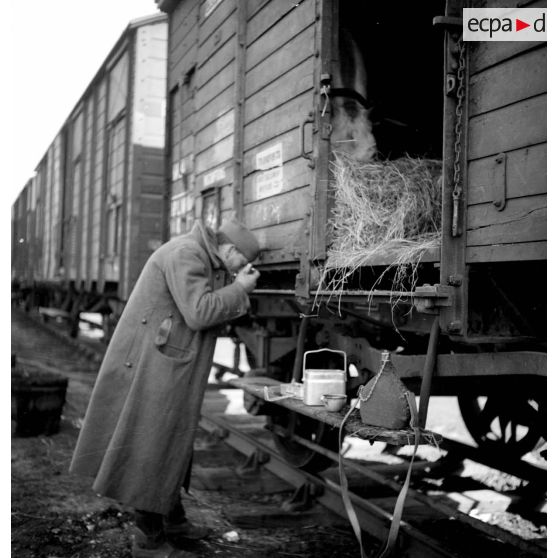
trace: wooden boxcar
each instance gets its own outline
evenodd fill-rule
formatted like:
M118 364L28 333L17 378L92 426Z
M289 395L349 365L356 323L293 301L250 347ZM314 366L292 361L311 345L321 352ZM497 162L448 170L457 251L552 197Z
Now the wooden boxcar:
M253 299L253 315L234 327L256 367L280 379L300 378L302 350L325 347L344 350L360 376L350 379L355 387L379 369L381 348L391 350L399 377L428 400L428 377L433 374L432 393L458 393L465 420L479 443L519 455L531 448L545 431L546 119L546 42L461 42L463 0L401 3L327 0L158 0L158 7L169 15L168 69L167 178L169 189L169 236L188 231L196 218L213 227L234 213L254 230L264 248L257 267L263 275ZM331 240L330 218L334 202L331 168L331 104L327 105L327 92L340 61L338 51L340 27L350 30L365 59L378 150L386 158L409 154L443 161L441 243L422 258L415 288L393 307L394 290L384 281L370 297L375 278L394 261L388 253L370 260L338 291L318 292L319 265L327 259ZM499 0L475 0L474 6L495 7L506 4ZM523 7L545 7L544 1L522 2ZM503 428L494 432L497 417Z
M64 123L36 169L36 173L15 203L16 213L28 199L28 231L21 232L13 251L13 261L27 260L27 268L15 264L14 277L36 303L70 312L74 329L81 311L91 309L117 313L125 302L146 259L161 242L163 217L166 60L167 22L163 13L130 22Z

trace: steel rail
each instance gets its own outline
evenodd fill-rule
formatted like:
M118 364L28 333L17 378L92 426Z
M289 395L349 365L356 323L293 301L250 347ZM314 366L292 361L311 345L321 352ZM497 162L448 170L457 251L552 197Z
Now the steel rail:
M492 454L488 454L481 449L458 441L443 437L439 445L440 448L452 453L471 460L477 463L482 464L497 470L517 477L523 480L532 481L539 484L546 483L547 479L547 469L518 459L510 460L504 456L500 456Z
M341 487L333 481L292 467L286 460L271 447L238 430L224 419L209 413L202 413L201 427L211 432L216 430L221 433L221 438L229 445L247 456L254 455L255 450L260 457L260 463L272 473L295 486L300 486L306 483L320 487L324 491L315 498L323 505L339 515L346 517L346 513L341 500ZM460 521L472 528L481 535L514 547L535 557L546 557L546 550L536 541L525 541L513 534L470 517L443 503L435 502L427 496L411 489L409 495L415 500L437 512L447 515L449 519ZM442 547L440 542L435 540L404 520L401 525L401 547L407 550L414 557L456 556L454 551ZM350 492L351 501L357 510L363 529L382 541L387 533L393 515L373 503ZM345 460L345 465L370 479L389 487L398 493L402 485L356 463ZM334 462L338 462L338 454L294 434L291 439L330 458ZM287 432L280 427L271 427L279 435Z
M487 535L517 547L533 556L539 556L543 558L547 556L546 548L542 547L536 540L526 541L515 535L496 526L485 523L466 514L447 504L434 500L428 496L409 487L408 492L409 497L437 511L444 513L450 518L464 522ZM391 488L397 493L401 490L401 484L384 476L367 467L353 461L345 459L343 463L345 468L353 470L375 482ZM271 426L271 431L283 436L287 436L292 440L331 459L336 464L339 460L339 454L295 434L289 434L287 429L279 426ZM436 462L431 462L432 468L436 468Z
M255 449L266 456L261 462L263 466L275 475L296 487L306 483L320 487L324 491L315 495L316 500L327 508L341 516L346 517L346 513L341 497L341 487L332 481L292 467L286 460L271 447L238 430L227 421L210 413L203 412L199 424L205 431L212 432L217 431L225 443L247 456L253 455ZM415 558L455 558L455 553L440 546L440 542L423 533L403 520L400 527L400 545ZM357 495L350 493L350 497L359 517L362 528L381 542L387 535L393 515L378 506Z

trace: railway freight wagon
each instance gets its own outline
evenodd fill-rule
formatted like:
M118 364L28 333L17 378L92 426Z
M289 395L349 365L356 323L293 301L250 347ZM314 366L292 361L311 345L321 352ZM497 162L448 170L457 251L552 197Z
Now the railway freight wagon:
M159 0L158 7L169 15L167 166L170 237L188 231L196 218L215 228L232 213L247 223L265 247L257 265L262 277L252 299L252 316L236 323L232 334L245 343L254 373L286 382L302 379L305 350L327 348L347 353L349 395L380 371L382 350L390 351L398 377L422 399L419 420L424 427L429 393L458 395L462 415L474 439L487 451L517 458L533 448L545 434L546 362L545 300L546 240L546 42L462 42L462 0L404 3L325 0L284 1L280 0ZM301 437L334 449L337 434L320 422L246 395L248 410L269 414L279 447L291 461L307 469L324 465L315 448L300 443ZM374 238L363 222L378 217L378 208L393 218L413 203L418 209L404 214L400 236ZM401 197L402 188L411 191L420 176L428 176L428 208L422 186L415 197ZM430 226L418 231L407 225L421 221L427 212ZM500 0L475 1L474 6L499 7ZM332 361L318 357L312 368L328 368ZM284 436L289 429L299 435L298 442ZM546 7L537 0L522 7ZM385 196L397 199L385 206Z
M87 310L100 311L106 317L119 314L147 258L161 242L163 223L164 147L167 22L164 13L131 21L95 75L36 168L36 173L22 192L14 205L13 268L13 278L19 286L28 306L40 305L45 315L67 316L74 334L77 330L80 312Z

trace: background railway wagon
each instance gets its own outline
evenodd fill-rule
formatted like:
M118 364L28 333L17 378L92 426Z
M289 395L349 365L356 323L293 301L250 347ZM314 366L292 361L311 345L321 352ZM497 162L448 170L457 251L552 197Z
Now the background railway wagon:
M93 307L109 309L100 301L109 299L116 313L122 308L144 263L152 251L161 243L163 210L163 178L167 25L164 13L130 22L72 111L36 169L36 174L22 195L27 191L29 218L36 218L35 238L40 241L33 268L17 269L18 279L34 287L42 306L59 306L74 313ZM15 246L14 261L22 257L18 251L32 243L29 230L22 243Z
M28 245L19 247L18 244L24 244L27 237L28 239L28 228L30 225L31 217L28 205L29 194L31 187L31 181L29 181L23 189L12 207L12 214L11 218L12 224L12 244L11 248L14 255L12 263L12 279L16 279L26 274L27 270L28 255L29 249Z
M26 278L31 278L39 276L42 270L42 256L44 248L43 235L44 231L41 208L39 202L40 180L35 176L29 180L12 206L12 242L11 246L12 262L12 290L15 297L18 301L30 292L30 281ZM28 304L32 303L29 299Z
M197 217L213 228L233 213L249 224L265 248L257 266L263 274L253 304L255 321L235 325L235 332L247 345L253 363L279 375L299 374L301 350L326 346L345 350L361 375L357 384L379 368L381 348L399 352L392 357L400 377L417 391L428 369L435 370L434 393L458 393L470 423L480 428L477 439L487 441L493 419L519 414L530 415L533 439L543 431L546 360L545 302L541 296L546 260L546 43L509 42L460 44L463 1L383 3L306 0L295 3L272 0L159 0L158 7L169 15L167 175L169 186L169 236L188 231ZM330 219L334 202L331 170L331 110L323 91L340 60L337 48L341 26L350 31L362 50L368 75L368 97L373 107L374 132L382 158L425 157L443 160L441 246L425 255L419 268L416 291L394 310L389 285L382 283L372 305L367 295L377 275L395 260L387 252L370 260L347 282L342 296L330 292L317 311L313 306L320 264L326 259L331 242ZM478 0L474 6L495 7L505 4L499 0ZM497 405L484 419L481 397ZM502 376L506 376L507 398L501 398ZM456 146L456 125L462 131L460 145ZM544 7L544 2L534 1L523 6ZM456 162L462 177L454 182ZM460 51L464 78L459 81ZM461 96L462 117L455 111Z

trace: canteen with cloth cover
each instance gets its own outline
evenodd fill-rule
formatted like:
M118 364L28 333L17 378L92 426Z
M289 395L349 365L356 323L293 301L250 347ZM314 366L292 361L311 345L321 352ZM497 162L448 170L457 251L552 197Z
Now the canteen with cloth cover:
M380 371L366 384L361 386L358 391L361 421L365 424L396 430L409 427L411 416L411 411L407 400L408 390L397 376L388 351L383 351Z

